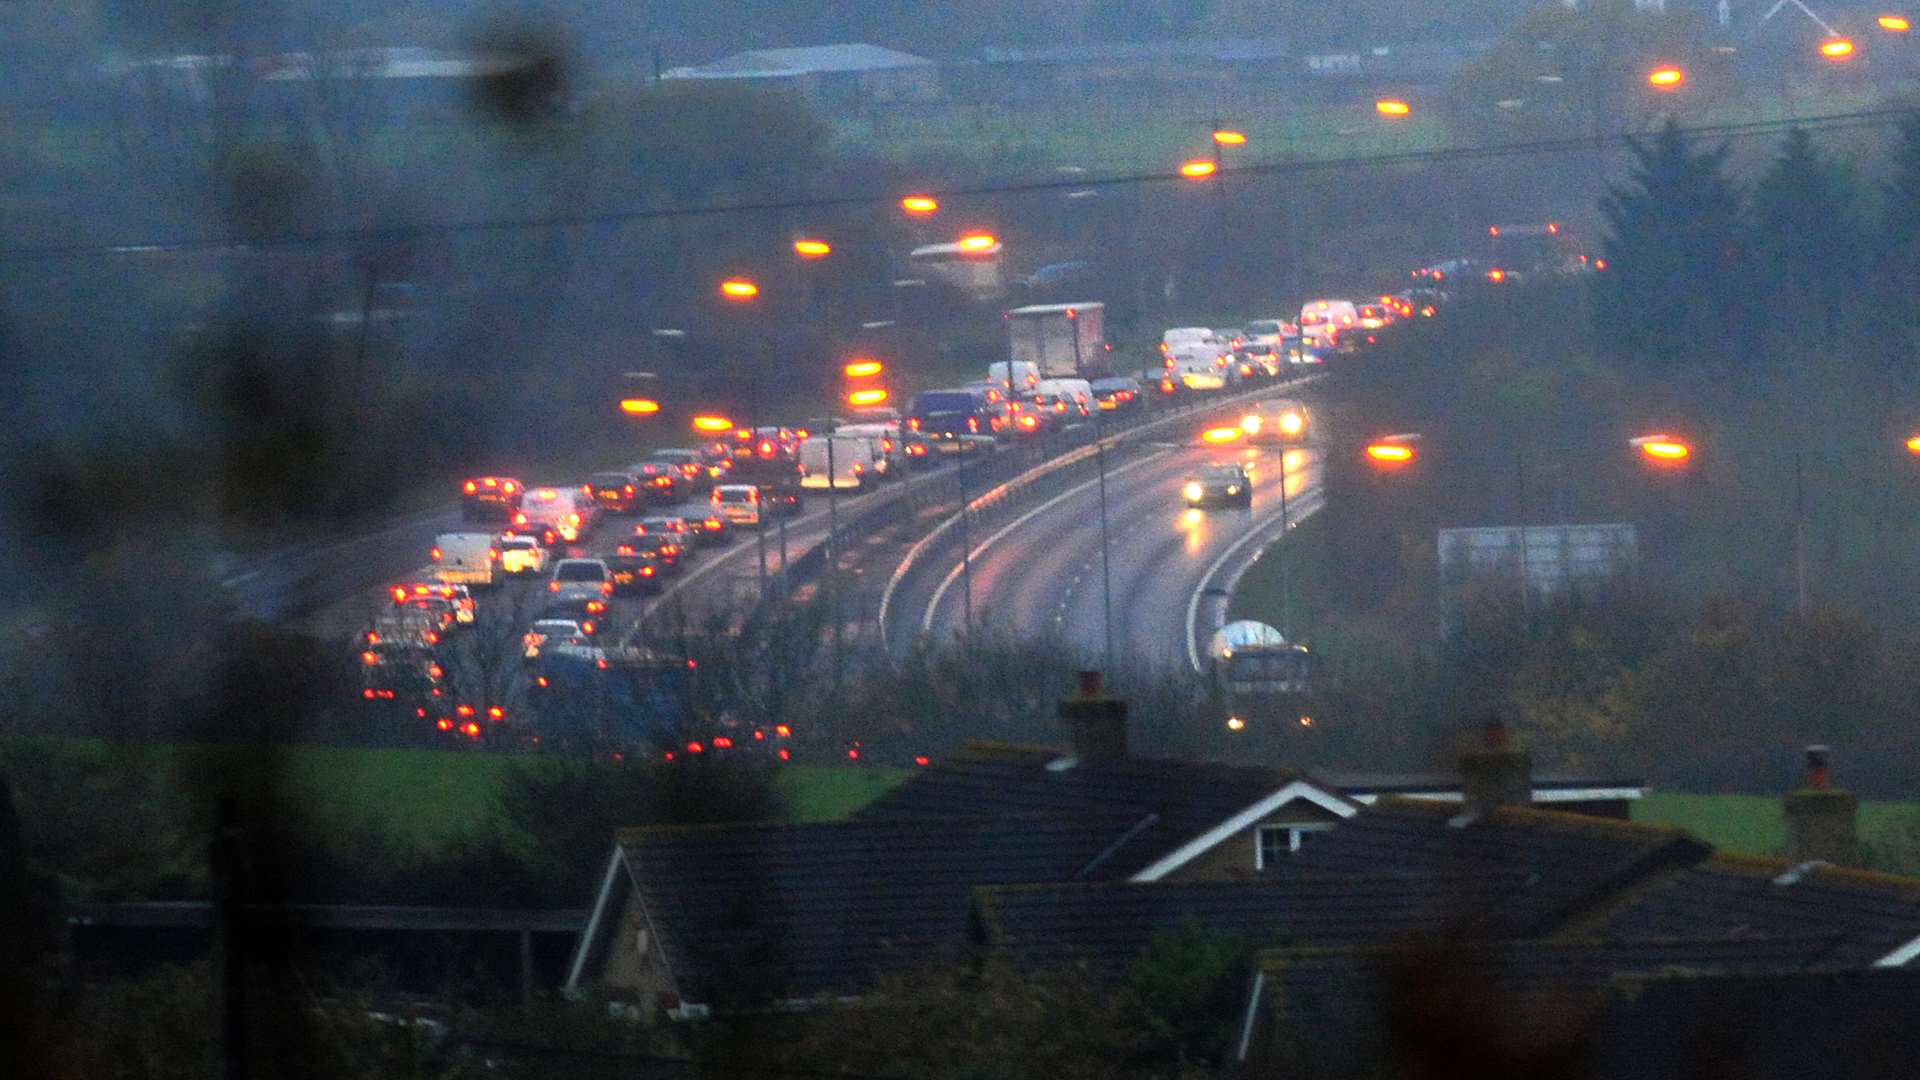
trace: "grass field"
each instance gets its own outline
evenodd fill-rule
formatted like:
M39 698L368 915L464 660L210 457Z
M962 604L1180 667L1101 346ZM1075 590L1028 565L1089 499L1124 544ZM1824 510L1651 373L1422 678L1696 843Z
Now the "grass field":
M1698 795L1655 791L1636 803L1633 813L1634 821L1679 826L1725 851L1761 855L1782 855L1787 841L1780 797L1761 795ZM1891 828L1920 826L1920 802L1862 801L1858 832L1863 841L1871 843Z
M481 837L499 827L495 796L512 768L560 760L501 754L466 754L421 750L295 746L268 750L243 745L116 749L96 740L35 740L0 743L0 767L17 753L39 751L79 763L143 769L164 777L155 794L184 806L201 777L230 777L243 802L268 803L273 794L311 812L313 820L340 822L351 828L369 825L383 829L398 844L432 851L465 837ZM821 821L842 818L900 781L903 770L874 767L792 765L781 768L779 782L795 821Z

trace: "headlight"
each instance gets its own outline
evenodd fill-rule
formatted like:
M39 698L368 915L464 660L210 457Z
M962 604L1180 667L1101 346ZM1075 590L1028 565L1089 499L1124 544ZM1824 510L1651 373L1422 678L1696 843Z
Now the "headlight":
M1287 434L1299 434L1304 426L1304 419L1298 412L1288 412L1280 417L1280 425L1283 432Z
M1229 485L1226 489L1226 494L1230 496L1239 494L1239 485Z
M1188 482L1183 489L1184 497L1190 501L1198 501L1203 497L1204 493L1203 486L1197 482Z
M1245 417L1242 422L1242 428L1248 435L1259 434L1264 419L1256 413Z

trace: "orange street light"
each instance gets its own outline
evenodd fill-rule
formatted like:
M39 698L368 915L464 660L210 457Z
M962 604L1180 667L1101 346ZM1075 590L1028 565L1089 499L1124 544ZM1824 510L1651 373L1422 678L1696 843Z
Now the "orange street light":
M1897 15L1882 15L1877 18L1876 23L1882 30L1892 33L1905 33L1911 30L1911 23L1907 18Z
M958 240L957 245L963 252L978 253L989 252L999 244L998 239L991 234L983 233L974 233L963 236Z
M731 300L740 301L752 299L759 294L759 288L754 282L744 279L729 279L721 283L720 290L724 297Z
M852 361L846 364L843 369L844 374L850 378L866 378L881 374L884 370L884 365L879 361L864 359Z
M1491 284L1500 284L1506 281L1507 275L1503 268L1495 267L1489 270L1486 275L1487 281Z
M902 199L900 205L907 214L918 216L924 216L936 212L939 208L939 203L933 197L924 195L910 195Z
M1855 53L1855 46L1853 42L1845 38L1836 37L1823 42L1819 48L1821 55L1830 61L1837 62L1843 62L1849 59Z
M656 400L641 398L625 398L620 403L620 407L623 412L630 415L650 415L657 414L660 410L660 404Z
M1905 440L1905 445L1909 453L1920 457L1920 434L1916 434L1909 437Z
M700 415L693 418L691 423L693 430L704 433L723 433L733 429L735 425L729 418L715 415Z
M1217 163L1207 160L1192 160L1180 165L1180 174L1184 177L1191 180L1204 180L1214 175L1218 169Z
M847 396L848 404L855 407L869 407L881 405L889 399L890 395L888 389L877 387L873 387L851 391Z
M831 245L826 241L814 239L802 239L794 241L793 248L796 254L802 258L809 259L817 259L822 258L830 254L832 250Z
M1640 450L1644 457L1658 464L1675 464L1688 460L1693 449L1685 442L1665 434L1657 434L1630 439L1630 444Z
M1226 129L1218 129L1211 134L1215 143L1224 146L1230 145L1237 146L1246 144L1249 140L1245 133L1236 130Z
M1368 445L1365 450L1366 455L1375 462L1388 466L1405 464L1413 460L1416 455L1415 449L1409 445L1391 442L1376 442Z
M1376 111L1383 116L1396 118L1408 116L1411 111L1410 106L1405 100L1386 98L1375 101Z
M1647 76L1648 83L1657 89L1666 90L1672 90L1684 84L1686 77L1684 70L1676 66L1664 66L1653 69Z

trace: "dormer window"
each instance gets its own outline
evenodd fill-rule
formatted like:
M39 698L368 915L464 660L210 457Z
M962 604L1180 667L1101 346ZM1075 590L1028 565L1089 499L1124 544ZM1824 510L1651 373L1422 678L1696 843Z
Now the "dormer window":
M1299 851L1307 834L1331 830L1335 826L1332 822L1260 826L1256 831L1256 869L1264 869L1282 862L1290 855Z

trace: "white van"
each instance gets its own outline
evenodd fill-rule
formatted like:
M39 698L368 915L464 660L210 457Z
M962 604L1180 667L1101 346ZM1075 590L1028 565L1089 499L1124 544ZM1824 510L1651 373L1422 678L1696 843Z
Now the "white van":
M1019 398L1027 396L1041 379L1041 373L1037 363L1030 361L1000 361L988 365L986 382L1008 394L1008 398Z
M874 464L877 447L875 441L863 436L846 434L843 428L830 435L815 435L803 441L800 446L801 486L806 489L862 490L871 482L879 480Z
M874 465L883 479L903 475L907 458L905 444L901 437L900 426L897 422L885 423L861 423L845 425L836 429L835 434L867 439L876 452Z
M453 533L438 535L430 552L433 579L445 584L460 584L475 588L489 588L496 584L500 555L493 535L485 533Z
M1219 337L1213 329L1206 327L1180 327L1166 330L1163 334L1160 348L1162 353L1170 355L1182 347L1200 345L1220 345L1223 349L1226 343Z
M1314 299L1302 306L1299 324L1303 345L1307 347L1332 348L1337 336L1355 327L1358 323L1358 313L1352 301L1337 299Z

